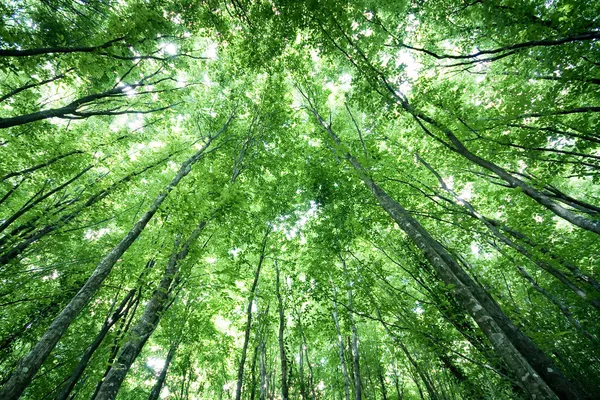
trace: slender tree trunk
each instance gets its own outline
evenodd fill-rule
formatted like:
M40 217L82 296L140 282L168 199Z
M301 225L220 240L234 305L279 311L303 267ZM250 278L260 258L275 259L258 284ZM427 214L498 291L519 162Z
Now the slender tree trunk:
M256 385L257 381L256 376L256 368L259 350L259 344L256 344L254 347L252 362L251 367L251 381L250 396L250 400L255 400L256 396Z
M335 325L337 334L338 346L338 351L340 360L340 364L342 372L344 379L344 388L345 400L350 400L350 384L349 379L344 352L344 342L342 337L341 332L338 316L338 310L336 298L336 290L335 286L332 281L333 290L334 290L332 315Z
M297 325L302 339L303 346L300 347L305 352L305 356L306 362L308 369L308 382L311 394L313 400L316 399L316 394L314 384L312 364L311 364L309 355L307 342L303 327L302 321L298 312L296 308L293 308L294 312L296 316Z
M280 285L280 274L276 259L274 263L276 274L276 292L278 301L279 321L279 327L278 336L281 364L281 382L282 386L281 390L282 400L288 400L289 398L287 377L288 371L286 355L285 350L284 339L285 321L283 300L282 299Z
M362 400L362 391L360 367L360 358L358 346L358 333L355 322L354 317L352 312L349 312L349 318L352 335L351 346L352 352L355 395L355 400ZM353 308L353 300L352 283L348 277L347 269L345 260L340 256L347 282L348 307L351 311Z
M241 400L243 383L244 367L247 355L247 350L249 342L252 322L252 304L253 304L260 275L261 268L266 254L266 246L268 237L272 229L268 228L263 238L261 246L261 251L256 271L250 292L246 314L247 318L245 330L244 339L240 361L237 374L237 380L235 396L235 400Z
M429 395L431 399L437 399L438 397L435 387L429 378L424 372L419 364L412 356L409 350L399 338L390 331L389 327L388 327L384 323L384 327L388 333L400 347L402 351L405 355L409 362L413 367L416 373L425 386ZM382 318L378 309L377 310L380 319Z
M259 358L260 366L260 400L267 400L268 386L267 388L268 382L266 364L266 344L263 335L261 335L260 346L260 360Z
M10 226L14 222L23 215L38 204L42 202L54 194L65 188L83 175L88 171L93 168L93 165L89 165L73 177L54 188L44 194L42 194L34 200L29 202L20 208L17 212L13 213L10 217L4 219L0 225L0 232L2 232Z
M173 290L180 267L180 263L187 255L192 245L200 235L207 223L202 220L193 231L179 251L179 238L176 242L175 248L169 259L162 278L157 288L148 302L140 319L133 328L130 339L124 344L116 360L99 389L96 399L101 400L111 400L115 398L127 373L148 339L156 328L167 306L169 298Z
M134 296L138 289L131 289L112 314L105 321L100 331L93 342L87 349L80 361L55 399L58 400L65 400L69 398L69 396L85 370L94 353L101 344L111 328L121 317L127 313L134 303Z
M98 393L103 382L110 371L114 361L119 353L120 347L121 349L120 343L128 333L134 318L136 314L137 308L140 303L142 292L140 287L132 309L128 312L129 316L125 315L124 319L121 320L121 324L114 338L110 353L106 365L105 371L102 377L98 382L95 388L94 392L90 398L91 400L95 400Z
M169 366L177 351L179 346L179 341L172 344L165 360L165 364L158 378L149 395L148 400L158 400L160 396L160 393L165 382Z
M379 381L381 388L382 399L384 400L388 400L387 394L387 390L383 371L383 368L380 361L378 361L378 366L377 364L378 370L378 375Z
M396 391L397 396L397 400L403 400L403 384L401 389L400 381L396 365L394 365L394 383Z
M521 241L530 247L538 250L543 254L548 256L559 263L572 273L574 277L584 282L593 288L598 292L600 292L600 283L591 276L584 273L577 267L566 260L561 259L560 257L553 253L548 249L536 242L526 235L514 229L505 226L498 221L488 218L486 218L488 222L505 232L514 238Z
M305 382L304 375L304 365L303 346L304 345L300 344L299 349L299 376L300 392L303 400L308 399L308 395L307 395Z
M504 361L518 378L520 383L532 397L553 399L559 396L566 399L581 399L582 397L547 357L539 349L515 327L489 295L466 274L460 265L446 249L430 235L410 213L394 200L370 178L363 167L353 156L346 152L343 157L350 163L381 206L424 254L436 272L440 280L451 287L454 295L458 302L467 311L490 340L496 352ZM342 146L341 141L313 107L312 112L337 146Z
M72 150L72 151L59 155L34 166L26 168L25 169L8 173L1 177L0 178L0 182L10 178L31 173L37 170L48 166L60 160L72 155L77 154L83 154L84 152L80 150Z
M80 290L63 310L55 319L42 337L29 353L25 356L7 383L0 391L0 398L7 400L16 400L20 396L70 325L95 294L118 260L133 243L142 232L169 194L190 171L193 165L202 158L206 149L217 136L226 129L232 118L231 117L221 131L209 138L200 150L182 164L180 169L171 181L156 198L151 206L127 234L104 258L98 265L93 273Z
M519 266L518 268L520 273L531 285L534 289L545 297L557 307L559 308L561 312L569 322L569 323L597 346L600 345L598 338L583 328L580 322L574 317L569 309L561 300L549 293L543 288L538 285L535 281L527 272L523 267Z

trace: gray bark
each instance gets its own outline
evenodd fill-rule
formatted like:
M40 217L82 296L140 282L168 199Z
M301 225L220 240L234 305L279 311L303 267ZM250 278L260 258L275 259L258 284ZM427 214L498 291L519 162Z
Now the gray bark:
M169 259L162 278L157 288L148 302L141 317L133 328L129 339L122 347L119 355L101 385L96 397L97 400L107 400L116 398L118 392L131 366L141 351L148 339L154 331L167 307L170 296L176 284L180 267L180 263L187 255L192 245L200 235L206 225L203 220L194 230L179 251L179 240L177 240L175 248Z
M158 400L167 375L169 366L177 351L179 346L179 340L171 345L169 351L165 360L165 364L155 384L152 389L150 394L147 400Z
M336 329L338 342L338 350L340 361L341 368L344 379L344 388L345 400L350 400L350 385L344 353L344 344L341 332L338 316L338 310L336 298L336 289L332 281L333 291L334 289L333 306L332 315Z
M422 128L429 132L422 122L425 122L435 127L443 132L452 144L449 148L475 164L493 173L506 182L513 188L520 188L522 192L558 216L579 227L600 235L600 223L577 214L567 209L553 201L552 198L517 178L498 165L482 158L470 151L454 134L450 129L442 125L428 116L416 111L406 100L401 100L402 107L409 112L417 121Z
M355 400L362 400L362 382L360 370L360 358L358 346L358 333L355 322L354 317L352 312L349 313L349 318L352 335L351 344L353 364L353 370L355 393ZM353 300L352 283L348 277L346 263L343 257L340 256L347 282L348 307L351 311L353 308Z
M287 379L287 374L288 372L284 341L285 319L283 302L280 289L280 273L277 265L277 261L275 260L274 264L276 272L276 292L278 301L279 321L278 339L279 345L281 364L281 382L282 386L281 390L282 400L289 400L289 391Z
M93 342L89 346L69 378L55 399L58 400L67 400L72 391L85 370L94 353L102 343L105 337L111 328L122 316L126 314L133 303L132 301L137 290L132 288L118 306L116 310L106 319L100 331Z
M56 220L30 233L19 242L13 245L0 256L0 265L5 264L16 258L31 245L47 235L60 228L79 216L85 210L106 197L121 185L130 181L135 177L160 164L170 159L176 153L171 153L166 157L139 170L131 173L125 176L101 191L93 195L83 204L76 209L61 216ZM25 224L25 228L35 229L35 225L30 221ZM23 225L16 228L11 233L11 237L17 231L23 228ZM3 237L0 242L3 242L6 237Z
M261 246L261 250L259 259L253 282L250 292L246 314L247 318L245 330L244 339L240 361L238 369L235 397L236 400L241 400L243 381L244 367L247 355L247 350L249 342L252 320L252 304L253 304L260 275L261 268L265 257L267 240L272 229L268 228L263 238Z
M460 198L454 191L449 188L438 173L424 160L417 156L420 162L435 175L443 189L452 195L456 202L465 208L468 215L482 222L492 233L496 237L501 241L526 257L539 267L553 276L569 289L582 299L598 309L600 309L600 300L592 298L585 291L570 280L566 275L543 260L536 257L527 249L509 238L501 232L496 225L487 218L477 212L473 206L467 201Z

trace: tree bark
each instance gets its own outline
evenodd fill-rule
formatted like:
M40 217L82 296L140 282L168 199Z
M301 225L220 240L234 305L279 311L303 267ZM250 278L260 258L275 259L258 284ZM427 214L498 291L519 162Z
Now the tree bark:
M148 339L154 331L167 307L169 298L174 288L180 268L180 263L187 255L191 247L206 226L206 222L202 221L197 225L179 251L179 240L176 240L175 248L169 259L162 278L157 288L148 302L141 317L133 328L130 338L122 347L120 353L101 386L96 397L97 400L111 400L115 398L131 366L139 354Z
M252 304L253 304L260 275L261 268L266 254L266 246L268 237L272 229L268 228L262 240L261 249L258 263L254 278L250 292L246 314L247 318L245 329L244 339L240 361L238 369L235 397L236 400L241 400L242 392L244 368L250 336L252 320Z
M4 220L0 227L0 232L2 232L9 226L28 211L32 208L46 199L64 188L76 180L83 175L88 171L93 168L93 165L89 165L77 174L72 178L68 180L46 193L40 196L36 199L30 202L22 207L16 212L9 217Z
M349 377L346 364L344 353L344 342L342 337L341 332L338 316L338 310L336 298L336 290L335 286L332 280L332 283L334 294L332 301L333 301L333 306L332 315L336 329L338 342L338 351L340 360L340 364L342 372L344 379L344 388L345 400L350 400L350 386Z
M501 232L494 223L476 211L474 207L467 201L460 198L454 191L449 188L438 173L424 160L417 156L420 162L430 171L436 176L443 190L451 194L458 204L460 204L466 209L466 213L472 217L480 221L491 231L493 235L508 246L512 248L530 260L539 267L553 276L562 283L565 287L573 292L582 299L594 307L600 310L600 300L591 297L581 288L574 283L563 273L552 266L543 260L536 257L526 248L516 243Z
M261 334L260 346L259 350L260 350L259 360L260 366L260 400L267 400L268 386L267 388L268 382L267 376L266 361L266 344L264 339Z
M89 346L78 364L75 368L60 392L56 397L55 400L65 400L69 398L69 396L85 370L94 353L101 344L111 328L121 317L127 313L133 304L134 296L138 289L131 289L112 314L105 321L100 331L93 342Z
M551 294L543 288L539 286L535 280L531 277L523 267L517 266L520 273L531 285L535 290L545 297L558 308L572 326L582 333L583 335L591 341L597 346L599 346L600 342L597 337L592 334L585 329L581 324L572 314L569 308L559 299L555 296Z
M165 360L165 364L158 378L149 395L148 400L158 400L160 396L160 393L165 382L169 366L177 351L179 346L179 341L172 344Z
M297 325L299 330L300 335L302 340L303 346L301 346L305 354L305 358L308 369L308 382L312 400L316 399L316 394L314 385L313 374L313 370L308 351L308 346L301 319L300 315L294 306L294 312L296 316Z
M470 151L454 134L450 129L442 125L428 116L416 111L406 100L400 100L402 107L411 114L425 131L432 135L422 123L423 121L435 127L443 132L450 141L451 145L446 144L450 149L460 155L481 167L492 172L507 183L513 188L520 188L522 192L558 216L579 227L600 235L600 223L584 217L573 212L565 208L553 201L550 197L519 179L514 176L498 165L482 158Z
M284 340L285 320L283 300L281 295L280 282L280 273L277 262L275 259L274 263L276 274L276 293L278 301L279 323L278 337L281 366L281 382L282 386L281 391L282 400L289 400L288 375L288 368Z
M156 166L157 166L170 159L176 153L171 153L166 157L139 170L131 173L125 176L101 191L91 196L86 202L76 209L61 216L57 220L46 225L24 236L22 240L11 247L0 256L0 265L6 264L16 258L31 245L56 230L67 224L81 214L82 212L103 199L122 184L130 181L135 177ZM30 221L14 229L10 234L11 236L24 227L34 229L36 228ZM7 238L3 237L0 242L4 242Z
M353 364L353 370L355 393L355 400L362 400L362 382L360 370L360 358L358 346L358 333L355 322L354 317L352 312L349 313L349 318L352 335L351 345ZM347 267L344 258L340 256L346 278L348 301L348 305L349 309L353 309L353 300L352 283L348 277Z

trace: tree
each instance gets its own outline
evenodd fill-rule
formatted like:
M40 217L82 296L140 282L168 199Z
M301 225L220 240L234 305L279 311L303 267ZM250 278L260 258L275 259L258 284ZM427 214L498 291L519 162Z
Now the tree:
M19 0L0 5L0 397L8 399L191 399L392 399L592 399L600 397L600 286L598 277L600 152L599 121L599 3L590 1L365 1L341 2L130 0L47 1Z

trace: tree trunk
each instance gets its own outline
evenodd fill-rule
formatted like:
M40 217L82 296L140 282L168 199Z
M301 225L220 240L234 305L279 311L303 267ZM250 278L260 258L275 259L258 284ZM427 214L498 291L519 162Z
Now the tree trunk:
M216 137L226 129L232 118L231 116L220 132L208 138L208 139L201 149L183 163L175 176L171 181L155 199L152 205L127 234L105 257L98 265L93 273L80 290L69 303L55 319L42 337L29 353L25 356L7 383L0 391L0 398L7 400L17 400L73 321L94 295L119 259L138 237L152 218L169 194L190 171L193 165L202 158L205 151Z
M70 179L66 181L44 194L42 194L34 200L32 199L26 204L17 211L3 221L0 225L0 232L2 232L7 228L20 217L23 215L35 206L66 187L72 183L83 175L88 171L93 168L93 165L89 165L77 174Z
M350 154L345 152L344 157L350 163L381 206L424 254L436 272L440 280L450 287L458 303L467 311L490 340L495 351L504 361L518 378L520 383L532 397L553 399L559 396L566 399L579 399L583 398L546 356L527 338L515 327L485 290L477 285L464 271L460 265L446 249L430 235L410 213L394 200L370 178L360 163ZM342 146L341 141L313 107L312 112L337 146Z
M308 352L308 346L305 334L304 333L302 321L300 315L294 306L293 310L295 314L298 328L302 340L303 346L301 346L305 354L306 363L308 367L308 382L312 400L316 399L316 394L314 385L312 363L311 365L310 358Z
M121 325L117 331L113 340L113 342L103 375L96 385L95 390L89 400L95 400L101 386L101 385L110 371L114 361L119 353L120 347L121 349L120 343L128 333L132 322L136 314L137 308L140 303L142 293L140 288L132 309L128 312L129 316L125 316L126 319L121 319Z
M344 342L342 337L341 332L338 316L338 310L336 298L336 290L335 286L332 280L333 292L334 290L332 315L335 325L337 334L340 363L341 368L344 379L344 388L345 400L350 400L350 385L348 373L345 359L344 350Z
M353 362L353 369L355 393L355 400L362 400L362 389L360 369L360 359L358 345L358 333L355 322L354 317L352 312L349 312L349 318L352 335L351 345ZM353 308L353 302L352 283L348 277L346 263L343 257L340 256L347 282L348 307L351 311Z
M441 177L429 164L419 157L418 158L420 162L435 175L443 189L452 195L456 202L466 208L467 214L483 223L493 234L497 238L508 246L512 248L530 260L542 269L550 274L560 281L563 285L585 301L600 310L600 300L592 298L582 289L568 279L566 275L546 262L533 255L529 250L514 242L500 231L489 219L478 213L472 205L467 201L462 199L452 190L448 187Z
M267 389L268 382L266 366L266 344L264 339L261 334L260 347L260 353L259 357L260 369L260 400L267 400L268 387Z
M111 400L115 398L128 371L158 324L167 306L169 298L174 288L180 268L180 261L186 257L192 245L206 226L206 222L202 221L197 225L179 251L179 239L176 240L175 248L169 259L162 278L157 288L148 302L140 319L133 328L129 339L123 346L118 357L101 385L96 398L98 400Z
M158 400L160 396L160 393L164 384L170 364L176 353L179 345L179 340L171 345L170 349L165 360L165 364L155 384L152 389L150 394L147 400Z
M287 376L288 371L286 355L285 351L284 338L285 321L283 301L282 299L280 287L280 274L276 259L274 263L276 274L276 292L278 301L279 321L279 325L278 338L281 362L281 382L282 386L281 390L282 400L288 400L289 398Z
M381 388L382 400L387 400L387 390L384 376L383 372L383 368L380 361L378 361L378 366L377 364L378 369L377 374L378 372L378 377Z
M302 399L308 399L304 377L304 363L303 346L304 345L300 344L299 349L299 379L300 391Z
M256 344L254 347L252 362L251 367L251 381L250 396L250 400L255 400L256 396L256 385L257 381L256 376L256 367L259 350L259 344Z
M252 286L250 292L246 314L247 318L245 330L244 339L240 361L238 369L235 397L236 400L241 400L243 383L244 367L247 355L247 350L249 342L252 322L252 304L253 304L259 279L261 268L265 257L267 240L272 229L268 228L263 238L261 246L261 251Z
M134 303L134 296L138 289L131 289L115 310L111 315L107 317L100 331L93 342L87 349L83 356L66 383L60 393L56 396L55 400L65 400L69 398L69 396L86 368L88 363L97 349L101 344L111 328L121 317L127 313Z
M595 233L600 235L600 222L589 219L575 213L565 208L553 201L550 197L519 179L515 177L498 165L482 158L471 152L454 134L449 128L441 124L432 118L416 110L413 106L409 104L406 98L401 97L386 83L387 89L406 111L410 113L425 132L439 141L440 139L436 137L425 126L423 122L427 123L443 132L452 145L443 142L448 148L477 165L493 173L506 182L513 188L519 188L528 196L558 216L581 228Z
M557 307L559 308L561 312L569 322L569 323L597 346L600 345L598 338L586 330L576 318L572 314L569 308L559 299L551 294L543 288L538 285L535 281L527 272L522 266L518 266L519 271L524 278L528 281L535 290L545 297Z

